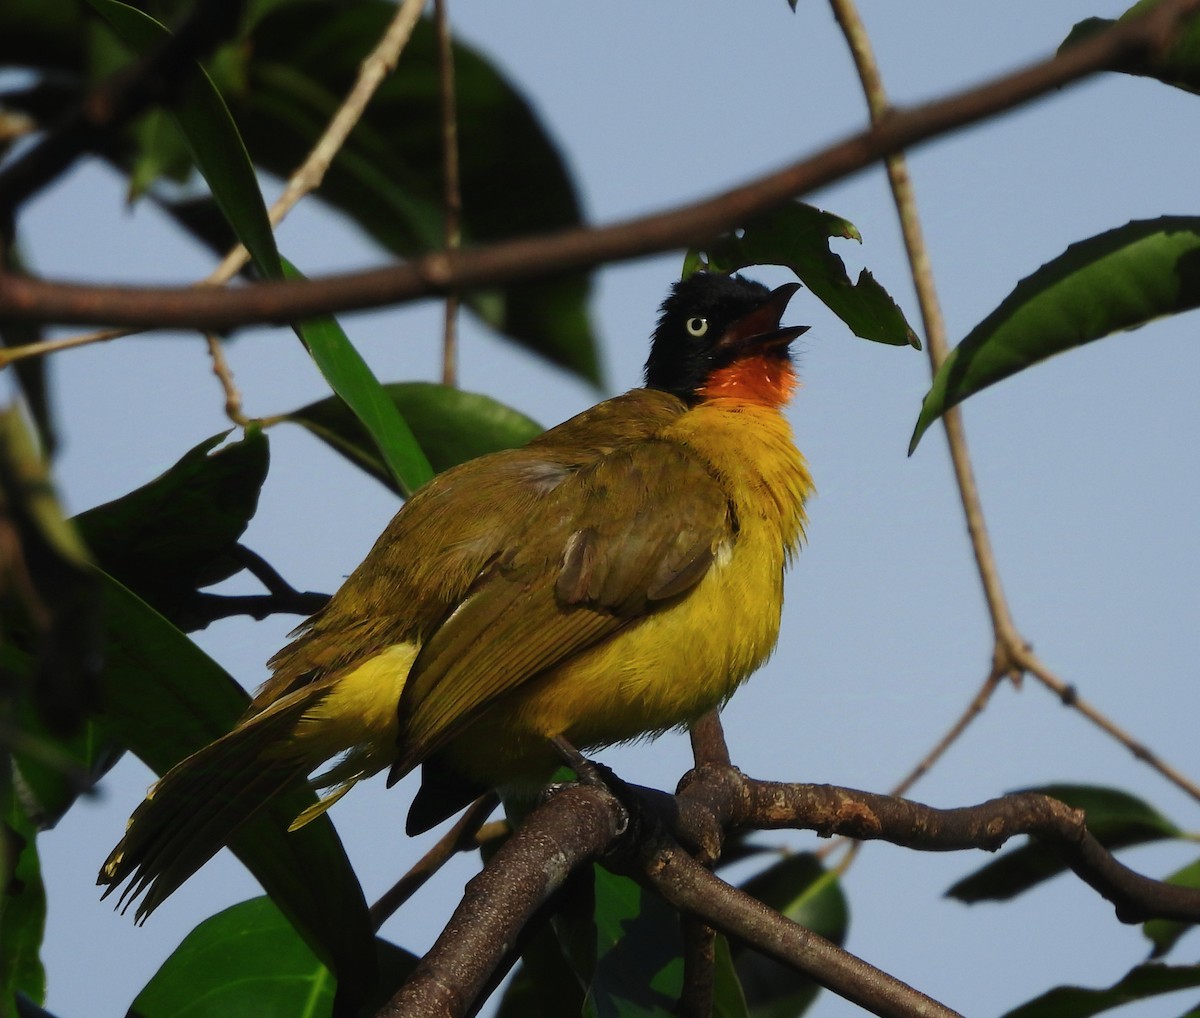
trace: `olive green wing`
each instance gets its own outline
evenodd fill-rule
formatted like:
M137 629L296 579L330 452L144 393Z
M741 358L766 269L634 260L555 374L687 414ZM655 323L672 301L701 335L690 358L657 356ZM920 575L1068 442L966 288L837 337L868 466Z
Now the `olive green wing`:
M693 587L709 569L722 543L732 538L736 524L725 492L703 463L683 445L661 441L645 441L621 448L576 471L531 515L513 541L481 574L466 597L428 638L411 670L400 704L401 753L390 775L394 781L457 735L489 704L638 620Z
M250 715L296 689L353 667L392 644L424 639L472 589L480 575L503 549L518 546L514 537L530 517L539 516L544 501L583 464L592 463L620 447L646 440L687 409L677 397L641 388L600 403L539 436L523 448L501 451L460 464L438 475L411 498L389 524L361 565L352 573L330 602L295 631L293 640L270 661L274 674L254 697Z

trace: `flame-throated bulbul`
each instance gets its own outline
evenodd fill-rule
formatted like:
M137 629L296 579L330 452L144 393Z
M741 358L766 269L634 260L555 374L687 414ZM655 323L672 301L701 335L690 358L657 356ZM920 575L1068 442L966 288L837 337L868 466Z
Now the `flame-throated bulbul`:
M132 877L126 898L145 894L137 913L141 919L209 859L264 802L334 759L313 783L332 792L296 818L294 828L320 814L358 780L388 767L391 783L421 764L423 783L407 818L409 833L426 830L491 786L545 780L560 761L555 737L583 750L683 726L724 701L773 650L780 626L784 567L801 541L811 480L782 411L796 383L788 345L806 329L779 325L797 283L770 290L742 277L699 273L676 285L663 304L645 371L645 386L596 405L517 449L494 453L447 470L411 497L337 593L271 661L273 672L233 731L180 762L157 782L99 874L109 890Z

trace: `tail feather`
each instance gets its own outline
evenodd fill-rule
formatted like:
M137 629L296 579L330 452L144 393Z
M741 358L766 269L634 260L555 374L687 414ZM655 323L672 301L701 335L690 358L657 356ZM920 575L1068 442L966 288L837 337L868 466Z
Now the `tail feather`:
M180 762L160 779L131 817L126 833L101 868L97 883L106 886L104 897L129 880L117 902L122 912L140 898L135 917L140 922L227 843L236 831L266 803L282 791L299 783L321 760L279 750L287 745L298 720L327 690L309 687L285 696L226 735Z

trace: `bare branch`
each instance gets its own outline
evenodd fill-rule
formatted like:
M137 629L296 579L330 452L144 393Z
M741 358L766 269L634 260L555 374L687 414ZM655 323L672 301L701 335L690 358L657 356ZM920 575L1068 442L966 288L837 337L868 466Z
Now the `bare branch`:
M700 920L685 917L681 923L684 968L683 987L676 1011L678 1018L710 1018L713 1010L715 969L716 930Z
M832 991L883 1018L955 1018L958 1013L792 921L749 895L725 883L690 857L682 848L664 839L656 839L652 848L642 850L644 872L649 880L668 902L687 914L698 915L729 936L744 940L763 954L807 974Z
M960 412L957 407L943 418L950 454L971 543L993 626L994 668L981 692L938 745L900 785L896 795L911 787L955 741L984 708L1000 676L1006 674L1018 681L1021 673L1013 670L1007 647L1020 640L1010 614L985 523L982 506L976 486ZM949 343L916 201L915 192L903 153L892 153L884 161L920 308L932 376L948 355ZM868 36L853 0L831 0L831 5L851 51L874 125L886 122L892 110Z
M939 743L895 789L894 794L902 794L913 785L983 710L1001 679L1006 676L1018 683L1027 671L1061 696L1064 703L1074 707L1178 787L1200 802L1200 788L1090 705L1084 704L1033 655L1012 618L988 533L968 449L960 407L952 407L942 418L974 557L993 626L993 667L979 693ZM904 157L897 152L884 159L924 323L931 374L935 374L948 354L949 345L926 244L923 239L915 194ZM829 0L851 51L868 103L872 124L884 124L893 114L864 26L852 0Z
M0 313L19 319L97 324L222 328L255 323L287 321L325 313L367 308L487 285L493 285L629 259L705 241L759 213L853 173L884 156L1019 105L1101 69L1160 50L1183 17L1200 8L1200 0L1166 0L1141 17L1122 22L1049 59L971 89L922 106L893 112L886 120L779 171L692 205L595 229L580 228L455 252L435 252L404 265L302 281L268 282L227 290L91 286L0 275Z
M776 783L749 779L732 767L703 766L685 777L676 796L616 782L612 790L596 784L567 786L530 814L467 889L449 924L409 981L379 1014L390 1018L449 1017L472 1013L479 995L514 961L514 946L576 867L604 855L606 865L648 882L697 926L691 931L692 955L705 968L701 925L712 927L805 974L849 1000L883 1016L953 1016L951 1010L799 926L722 881L681 847L709 841L711 829L811 829L822 835L840 834L863 840L883 840L922 851L994 850L1015 835L1028 834L1048 842L1075 873L1115 905L1120 920L1137 923L1153 916L1200 923L1200 891L1151 880L1123 866L1087 832L1083 813L1035 792L1011 795L971 807L941 810L899 798L826 785ZM702 983L688 990L688 1007L699 1006L707 992Z
M1158 917L1200 923L1200 891L1146 878L1120 863L1087 831L1084 813L1039 793L1016 793L970 807L938 809L905 799L827 785L785 784L746 779L738 823L755 829L808 828L825 837L837 833L862 840L880 840L923 851L946 851L973 848L994 851L1013 836L1029 834L1051 845L1069 868L1115 906L1119 920L1131 923Z
M431 849L370 907L371 920L376 931L392 915L452 857L477 845L476 837L481 827L500 802L498 797L493 791L477 799Z
M519 932L560 887L575 868L598 855L625 827L626 817L614 798L596 786L573 786L562 790L530 815L480 874L469 882L463 898L443 932L408 981L379 1013L379 1018L417 1018L468 1014L477 997L501 966L512 961L511 948Z
M1029 648L1024 648L1019 661L1021 667L1058 696L1063 705L1074 709L1129 750L1134 756L1158 772L1195 800L1200 802L1200 786L1162 759L1152 750L1099 711L1087 701L1080 697L1075 686L1064 681L1051 670Z
M234 424L240 427L248 426L249 420L244 413L241 394L235 382L231 368L225 355L220 337L211 332L205 336L212 364L212 369L222 388L225 398L225 413Z

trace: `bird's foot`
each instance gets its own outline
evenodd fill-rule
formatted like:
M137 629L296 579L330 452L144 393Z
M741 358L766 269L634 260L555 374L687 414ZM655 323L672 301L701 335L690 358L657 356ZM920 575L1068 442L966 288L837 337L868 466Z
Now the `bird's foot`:
M561 758L563 763L575 773L577 778L576 782L557 782L546 786L544 793L547 798L563 788L578 785L603 788L615 799L625 817L621 825L622 831L627 824L630 811L627 804L630 793L627 784L608 767L587 758L566 739L561 735L552 737L551 741Z
M611 781L618 780L610 769L587 758L566 739L560 735L551 737L551 742L565 765L574 771L579 781L584 784L610 787Z

